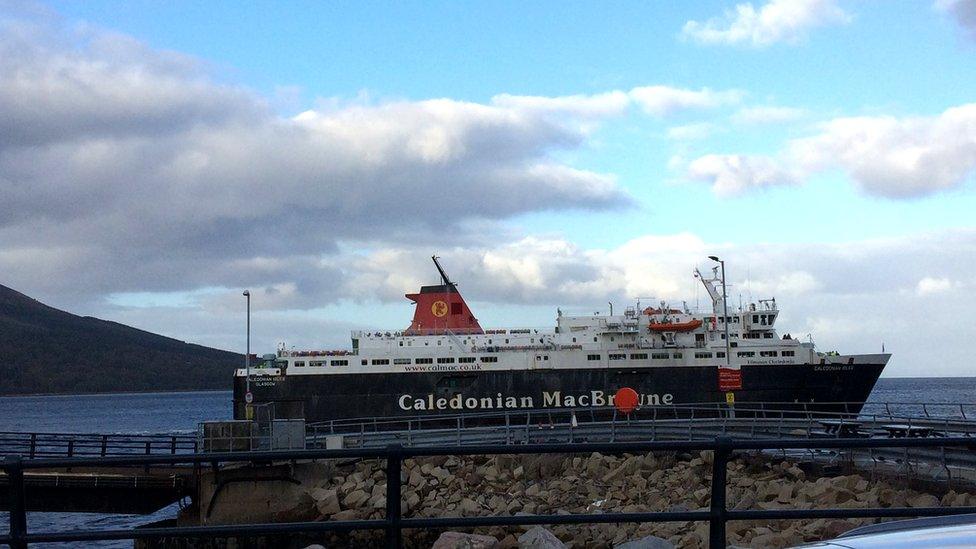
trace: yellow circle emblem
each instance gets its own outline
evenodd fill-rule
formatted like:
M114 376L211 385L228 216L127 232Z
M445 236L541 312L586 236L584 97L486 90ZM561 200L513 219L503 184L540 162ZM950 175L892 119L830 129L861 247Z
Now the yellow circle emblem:
M431 310L434 316L439 317L445 317L448 313L448 305L443 301L439 300L432 303Z

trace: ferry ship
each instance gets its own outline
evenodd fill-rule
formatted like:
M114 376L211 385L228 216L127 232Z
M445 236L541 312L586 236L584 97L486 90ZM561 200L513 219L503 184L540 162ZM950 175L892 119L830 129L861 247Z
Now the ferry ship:
M638 406L663 406L700 403L754 402L799 403L832 411L832 403L864 403L891 355L819 353L811 339L804 341L776 331L779 310L773 297L727 311L724 282L717 267L707 276L694 271L711 299L711 312L694 312L686 306L627 307L619 314L566 315L559 310L553 330L518 328L484 329L436 258L432 257L442 282L405 295L416 306L410 327L397 331L353 331L351 349L335 351L291 350L283 346L234 374L234 418L251 418L251 407L272 405L275 418L303 418L308 422L367 417L388 417L536 409L613 409L616 392L625 387L636 391ZM845 410L857 413L860 407L855 404Z

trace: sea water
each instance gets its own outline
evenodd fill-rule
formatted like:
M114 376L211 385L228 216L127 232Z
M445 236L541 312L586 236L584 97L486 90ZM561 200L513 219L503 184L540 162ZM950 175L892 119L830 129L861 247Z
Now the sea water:
M35 432L147 434L184 434L194 432L200 421L230 419L232 393L228 391L207 392L145 393L0 397L0 432ZM973 412L976 405L976 378L884 378L879 380L869 399L871 403L891 403L887 409L894 414L958 415ZM28 530L47 531L82 529L112 529L129 528L176 516L177 508L175 504L150 515L113 515L78 513L29 513ZM97 544L43 544L50 547L132 547L132 541L114 541ZM0 532L8 533L9 519L6 513L0 513ZM962 410L946 403L968 403ZM879 404L874 404L872 410L884 410Z

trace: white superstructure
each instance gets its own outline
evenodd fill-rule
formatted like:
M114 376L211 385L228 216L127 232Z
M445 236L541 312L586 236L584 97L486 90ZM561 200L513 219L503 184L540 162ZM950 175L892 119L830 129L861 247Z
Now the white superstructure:
M555 330L521 329L478 329L476 333L457 333L447 328L428 336L408 331L386 332L353 331L351 351L295 351L280 347L276 355L269 355L251 371L251 375L321 375L359 373L457 372L520 369L633 368L725 366L853 363L854 357L817 353L812 340L801 341L787 334L782 336L775 330L779 312L775 299L762 300L723 314L722 281L716 269L708 279L695 270L695 274L701 281L712 300L711 312L693 312L684 307L675 310L662 302L660 307L629 307L622 314L571 316L558 312ZM433 307L448 310L443 302L436 301ZM446 284L456 292L452 283L444 276ZM858 355L859 361L874 355ZM242 368L237 375L247 375Z

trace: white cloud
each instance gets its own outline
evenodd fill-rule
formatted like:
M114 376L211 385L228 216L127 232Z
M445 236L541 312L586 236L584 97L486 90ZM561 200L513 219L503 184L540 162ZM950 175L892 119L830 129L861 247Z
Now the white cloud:
M789 155L810 172L838 168L848 173L863 190L871 194L896 198L920 196L959 186L976 171L976 103L949 108L938 116L897 118L890 116L839 118L824 124L820 135L793 141Z
M613 91L592 95L576 95L555 97L533 96L522 96L506 94L500 94L493 97L491 103L496 106L545 113L551 113L581 117L594 117L603 118L621 114L629 107L630 100L626 92L620 91Z
M809 114L803 109L779 106L757 106L743 108L737 111L732 117L732 121L738 124L749 125L781 124L782 123L795 121L805 117Z
M940 11L944 13L948 13L955 19L957 23L970 38L976 39L976 0L936 0L934 6Z
M0 267L5 283L51 296L75 296L79 299L136 292L189 292L200 288L248 286L275 308L309 308L341 299L348 287L344 269L322 260L348 248L370 249L436 242L438 247L463 246L507 238L503 222L516 216L540 211L602 210L627 208L634 202L613 176L568 165L566 153L588 146L592 129L609 117L620 116L636 104L655 116L738 103L743 92L654 86L587 95L548 97L499 94L486 104L445 98L421 100L330 99L287 119L276 114L266 99L243 87L218 84L199 60L171 52L158 51L127 37L92 29L60 26L56 19L42 14L31 20L5 20L0 37L0 243Z
M683 89L660 85L633 88L629 93L631 97L646 113L660 117L667 116L677 111L689 109L704 109L739 103L745 94L741 91L735 90L715 91L706 87L699 90Z
M814 174L831 170L840 170L846 173L860 189L869 194L891 198L908 198L922 196L958 187L971 180L976 169L976 103L950 108L937 116L900 118L889 116L836 118L820 125L820 133L791 141L784 151L775 156L705 155L687 164L687 178L708 182L719 195L731 195L751 189L781 184L796 184L804 181Z
M663 85L634 87L629 91L616 90L590 95L583 94L553 97L500 94L491 98L491 105L534 115L548 115L567 116L573 119L587 120L593 118L602 119L623 114L633 104L637 104L645 113L658 117L664 117L682 111L696 109L707 109L736 104L741 101L745 94L738 90L713 90L706 87L696 90Z
M364 244L436 240L443 244L471 243L500 230L492 224L523 213L567 209L612 209L632 203L613 176L572 167L555 158L558 152L585 147L589 128L603 117L617 115L630 100L625 92L553 98L498 96L490 105L453 100L334 103L287 119L273 114L263 98L246 89L216 84L196 59L151 49L127 37L96 31L66 29L42 19L5 22L0 37L0 243L0 269L8 285L44 284L43 291L73 293L80 286L95 295L134 291L183 291L205 286L248 285L272 289L281 303L332 299L335 270L317 268L316 261L348 242Z
M688 141L705 139L722 130L712 123L704 122L702 123L696 123L672 127L667 130L667 137L672 140L681 141Z
M848 23L852 17L838 6L834 0L771 0L757 10L751 3L737 4L734 10L727 10L722 17L710 19L705 22L689 21L683 26L682 35L705 44L747 44L757 47L764 47L779 42L797 42L804 38L808 30L826 25Z
M720 196L728 197L742 194L754 189L798 184L799 180L796 174L792 173L775 160L764 156L732 155L719 155L711 154L697 158L688 164L686 174L691 179L709 183L714 193Z
M822 284L811 273L804 271L796 271L774 276L764 279L746 280L740 285L756 295L775 295L793 297L809 294L823 288Z
M923 296L947 292L957 285L948 278L935 278L927 276L918 281L915 290L918 295Z

